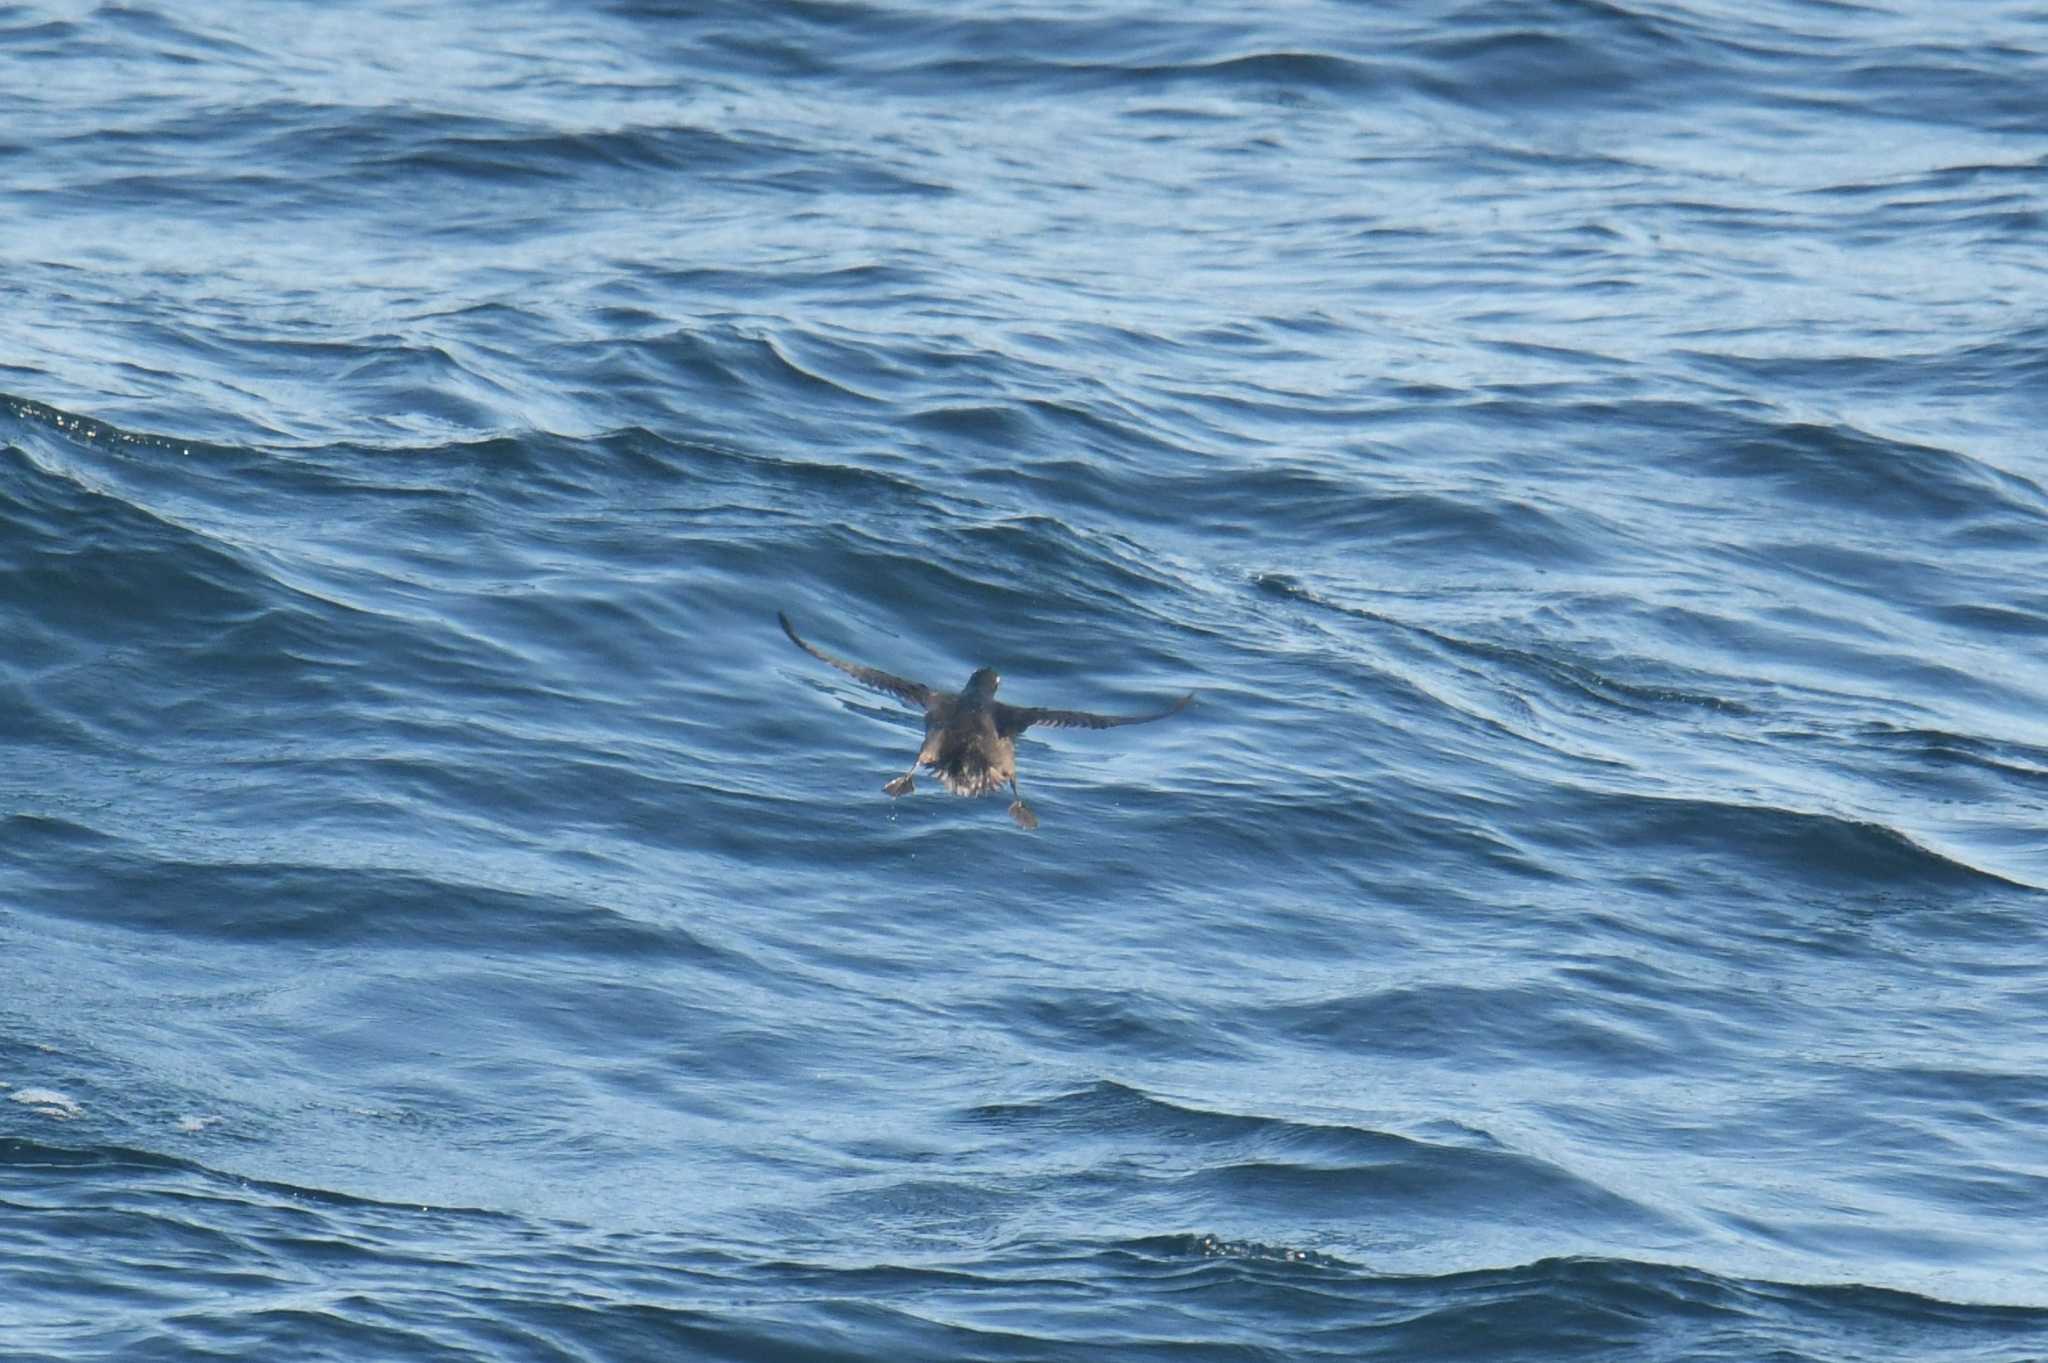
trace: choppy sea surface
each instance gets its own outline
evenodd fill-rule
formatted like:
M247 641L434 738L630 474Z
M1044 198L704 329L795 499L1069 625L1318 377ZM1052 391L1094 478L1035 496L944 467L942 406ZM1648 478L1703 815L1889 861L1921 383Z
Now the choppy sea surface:
M2023 2L1585 0L1228 3L53 2L0 6L0 1357L13 1360L2033 1360L2048 1353L2048 11ZM917 749L919 717L790 647L777 610L832 652L951 688L988 663L1016 703L1134 712L1195 691L1173 720L1101 733L1034 728L1019 746L1035 834L990 800L881 793Z

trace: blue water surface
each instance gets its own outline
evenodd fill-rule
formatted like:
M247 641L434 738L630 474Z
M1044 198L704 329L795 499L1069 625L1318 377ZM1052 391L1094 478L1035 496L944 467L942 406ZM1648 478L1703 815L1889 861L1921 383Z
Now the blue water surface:
M2041 1360L2048 1341L2048 16L2019 0L1404 0L1398 3L473 3L41 0L0 14L0 1349L4 1359L581 1360ZM1018 748L1035 834L990 800L881 793L918 747L918 716L789 646L778 609L824 649L948 688L987 663L1015 702L1135 713L1196 692L1171 721L1103 732L1034 728Z

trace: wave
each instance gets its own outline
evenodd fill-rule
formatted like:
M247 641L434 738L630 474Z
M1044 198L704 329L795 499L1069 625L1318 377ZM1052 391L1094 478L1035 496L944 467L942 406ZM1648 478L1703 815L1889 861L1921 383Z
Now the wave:
M143 1348L173 1354L207 1345L265 1352L392 1352L458 1358L502 1356L504 1348L575 1348L606 1358L685 1350L714 1357L1007 1359L1069 1357L1082 1350L1132 1358L1230 1358L1282 1350L1290 1357L1671 1357L1835 1359L1895 1350L1933 1361L2025 1347L2048 1327L2048 1309L1961 1303L1880 1288L1725 1276L1678 1264L1612 1257L1563 1257L1426 1274L1390 1274L1343 1255L1239 1233L1171 1231L1095 1238L1005 1240L979 1249L870 1258L807 1245L776 1253L671 1234L624 1236L502 1214L383 1203L220 1175L148 1152L0 1140L0 1194L39 1209L22 1230L24 1247L42 1254L32 1296L18 1300L10 1342L15 1348ZM111 1311L139 1279L151 1283L148 1311Z

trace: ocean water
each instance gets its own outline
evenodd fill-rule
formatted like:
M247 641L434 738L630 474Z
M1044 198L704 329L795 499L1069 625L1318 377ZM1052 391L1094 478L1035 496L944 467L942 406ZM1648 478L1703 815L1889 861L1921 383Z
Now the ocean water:
M1399 3L476 3L0 3L0 1359L14 1360L2040 1360L2048 1355L2048 16L2002 0L1405 0ZM824 649L949 688L989 663L1015 703L1137 712L1193 690L1183 715L1103 733L1035 728L1018 749L1035 834L990 800L881 793L917 749L918 716L790 647L778 609Z

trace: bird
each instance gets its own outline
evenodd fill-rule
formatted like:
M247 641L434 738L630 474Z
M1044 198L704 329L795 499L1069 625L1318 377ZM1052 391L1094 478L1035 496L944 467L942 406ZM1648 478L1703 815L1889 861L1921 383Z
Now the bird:
M910 770L886 783L882 789L893 798L911 794L919 765L934 771L944 788L959 796L997 794L1006 783L1014 800L1007 811L1022 829L1037 829L1039 820L1018 789L1015 767L1015 739L1033 725L1098 729L1156 721L1184 710L1194 699L1192 691L1159 712L1137 715L1109 715L1083 711L1014 706L994 699L1001 679L992 667L976 668L960 693L945 691L829 654L801 638L785 612L777 612L781 626L795 646L864 684L925 712L925 738Z

